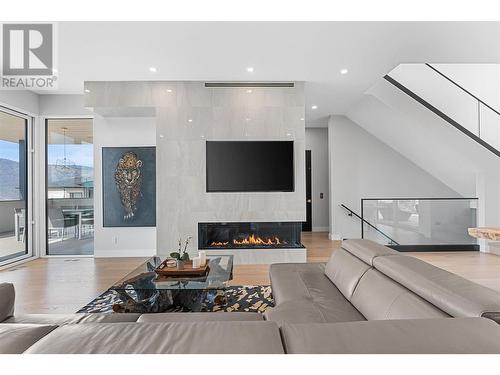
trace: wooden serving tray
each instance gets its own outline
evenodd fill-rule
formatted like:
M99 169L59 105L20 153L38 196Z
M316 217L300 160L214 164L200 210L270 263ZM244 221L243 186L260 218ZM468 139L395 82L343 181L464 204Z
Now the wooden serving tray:
M167 267L167 261L170 261L170 259L164 261L154 270L158 275L168 277L182 277L191 276L195 277L198 276L203 276L207 274L209 269L207 261L204 266L197 268L193 268L192 261L185 261L183 269L178 269L175 267Z

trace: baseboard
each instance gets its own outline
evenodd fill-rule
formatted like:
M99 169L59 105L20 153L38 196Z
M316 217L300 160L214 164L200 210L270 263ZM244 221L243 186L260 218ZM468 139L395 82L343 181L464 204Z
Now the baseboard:
M102 258L123 257L152 257L157 255L156 249L122 249L120 250L101 250L94 254L94 258Z
M440 245L385 245L391 248L400 252L447 252L451 251L455 252L464 251L480 251L479 245L475 244L442 244Z
M312 232L328 232L329 228L330 227L312 227Z
M489 241L486 246L486 252L497 255L500 255L500 241Z
M342 240L341 236L338 234L334 234L330 233L329 232L328 237L331 240L338 241Z

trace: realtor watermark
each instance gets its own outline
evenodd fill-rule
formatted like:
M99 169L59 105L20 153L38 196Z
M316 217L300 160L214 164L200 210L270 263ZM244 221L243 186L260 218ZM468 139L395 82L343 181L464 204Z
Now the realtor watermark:
M2 47L0 89L17 89L46 90L57 89L57 84L58 78L56 74L55 61L56 63L55 25L50 23L29 23L16 24L8 23L1 26L2 34L0 39L2 43Z

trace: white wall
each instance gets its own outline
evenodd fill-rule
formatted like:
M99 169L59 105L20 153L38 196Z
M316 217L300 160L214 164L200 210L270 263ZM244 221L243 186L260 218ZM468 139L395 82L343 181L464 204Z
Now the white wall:
M84 107L84 95L39 95L39 112L40 116L49 117L55 117L59 116L64 117L76 117L81 116L86 117L93 116L92 112Z
M156 227L121 227L117 228L103 227L102 222L102 147L141 146L156 146L156 127L155 118L105 118L97 115L94 119L94 162L95 166L94 205L95 214L94 257L107 257L150 256L156 254Z
M0 90L0 104L14 110L31 115L38 115L39 111L39 95L29 91L19 90Z
M329 179L328 156L328 128L306 128L305 132L306 146L306 150L311 150L312 166L312 223L313 231L328 231L329 227ZM323 199L319 198L321 193L323 193Z
M361 210L361 198L407 198L430 197L459 197L458 193L448 187L412 162L344 116L330 116L328 129L330 168L330 237L335 239L360 237L360 220L347 215L345 210L341 208L339 204L344 204L359 214Z

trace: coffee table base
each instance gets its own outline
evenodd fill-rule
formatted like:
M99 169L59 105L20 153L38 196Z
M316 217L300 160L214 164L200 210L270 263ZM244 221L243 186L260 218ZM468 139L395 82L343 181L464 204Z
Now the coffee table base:
M217 290L192 290L184 289L182 290L158 290L154 291L149 295L143 293L137 294L137 300L124 290L117 290L121 302L113 305L113 311L119 313L160 313L165 312L174 307L179 307L184 308L190 311L197 312L201 311L204 300L209 300L213 301L217 298L217 303L226 303L227 299L218 294Z

